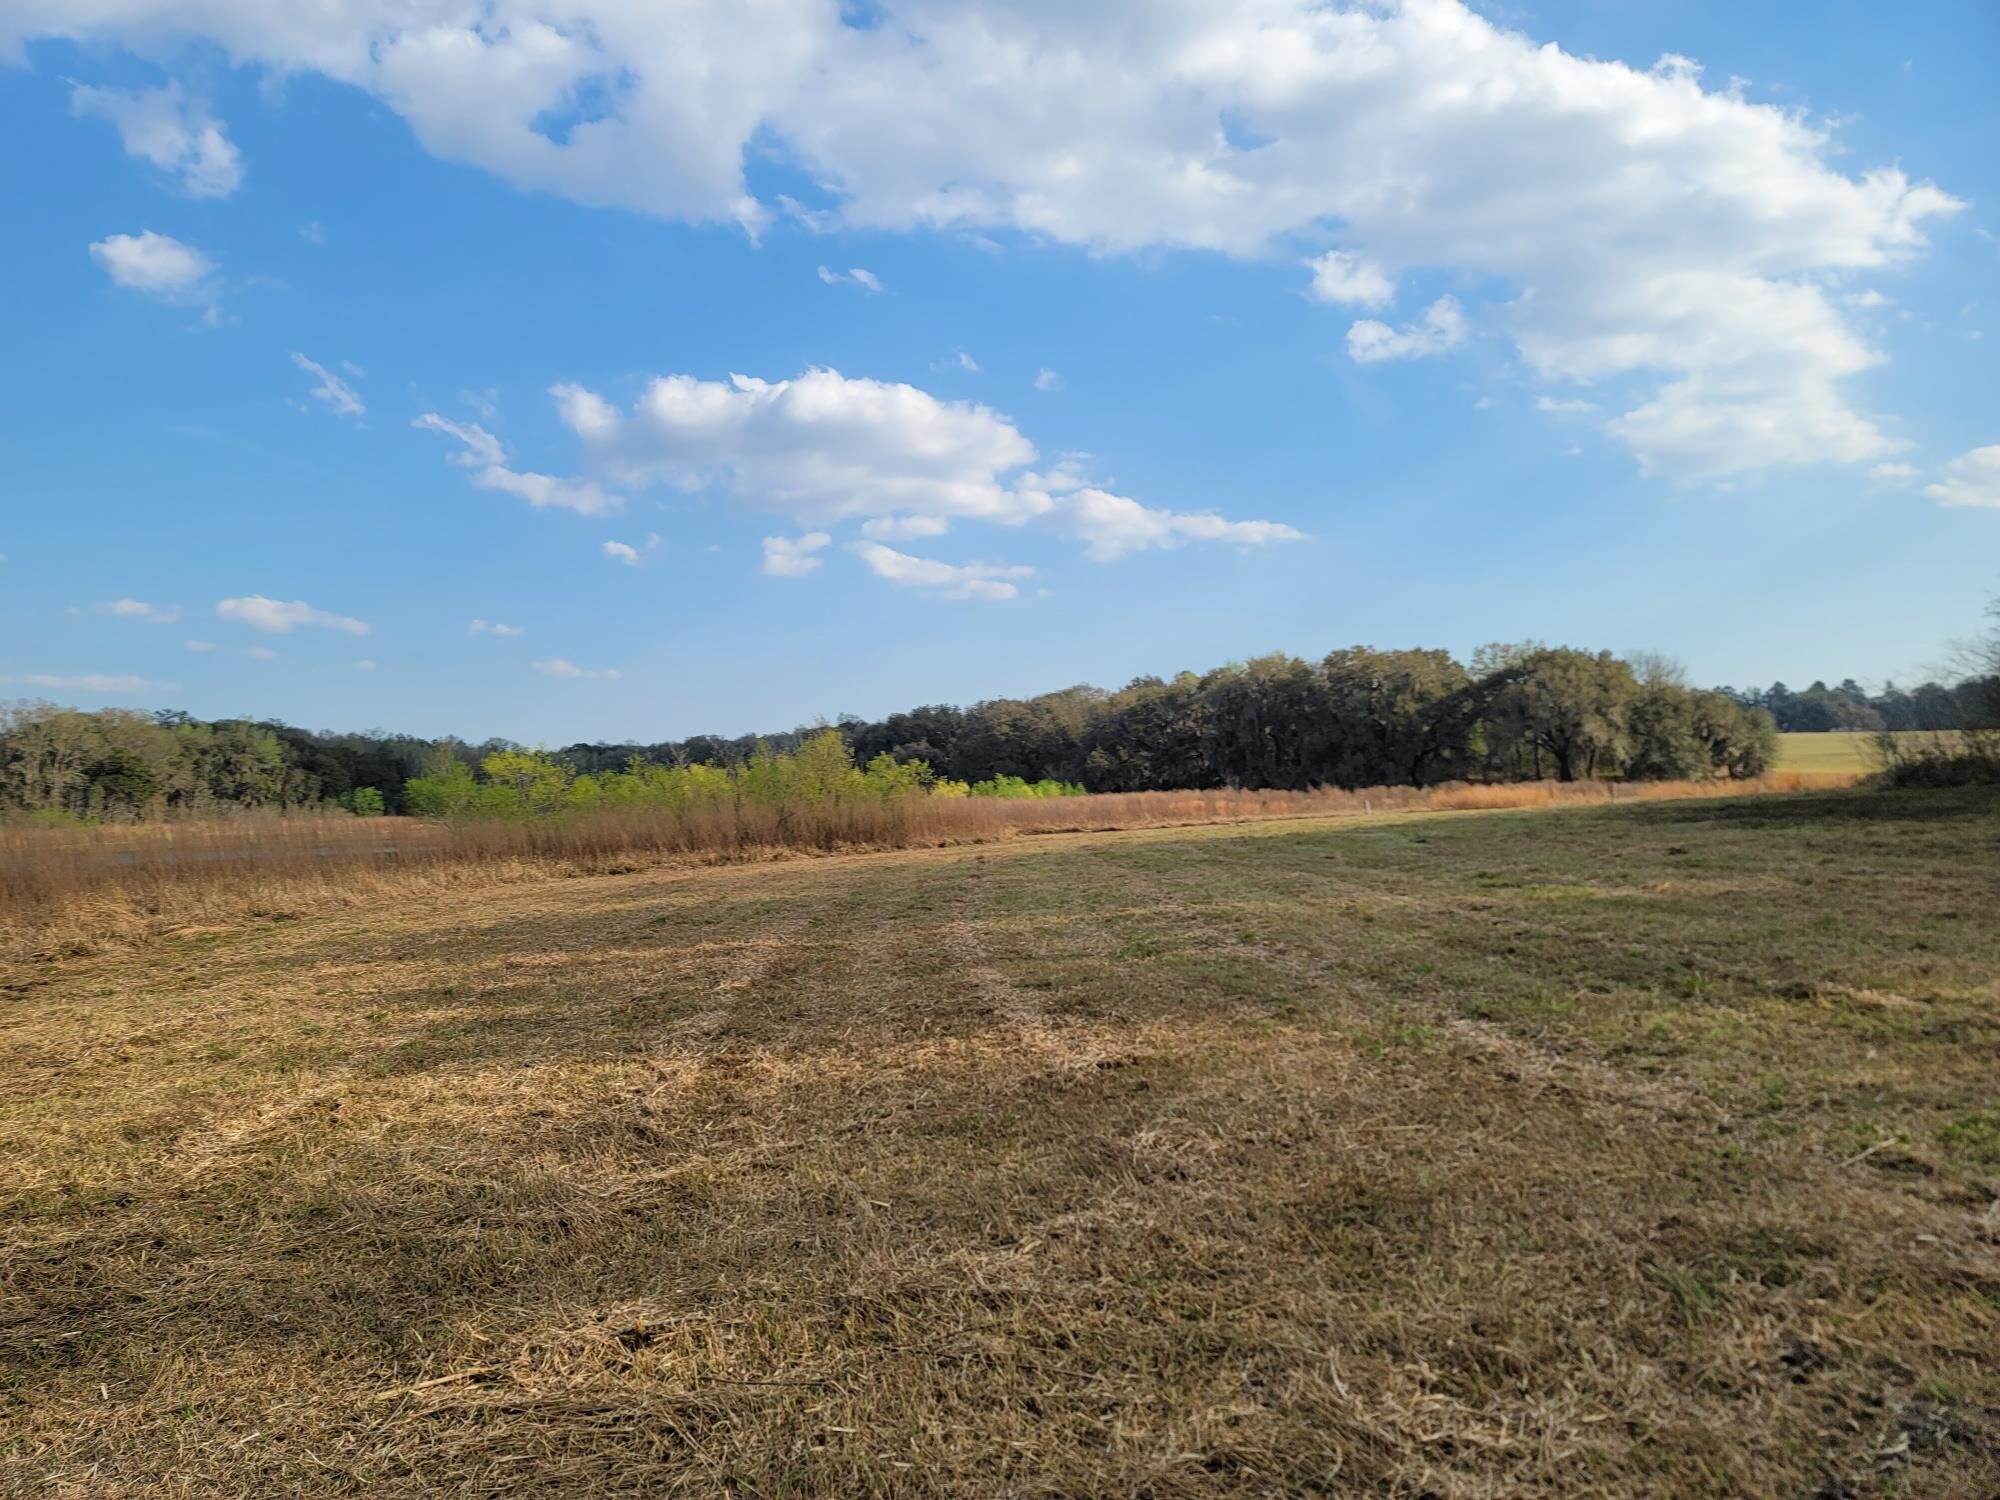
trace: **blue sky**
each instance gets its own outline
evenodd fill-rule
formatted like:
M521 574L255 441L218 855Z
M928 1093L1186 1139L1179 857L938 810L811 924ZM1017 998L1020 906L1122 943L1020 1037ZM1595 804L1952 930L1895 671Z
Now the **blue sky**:
M755 26L737 5L356 0L294 13L247 0L25 0L0 15L0 117L21 149L1 158L0 355L0 694L540 741L732 732L1210 665L1258 652L1523 639L1668 652L1704 682L1906 677L1935 665L2000 585L2000 224L1995 218L2000 13L1983 0L1902 8L1758 4L1212 5L974 7L772 0Z

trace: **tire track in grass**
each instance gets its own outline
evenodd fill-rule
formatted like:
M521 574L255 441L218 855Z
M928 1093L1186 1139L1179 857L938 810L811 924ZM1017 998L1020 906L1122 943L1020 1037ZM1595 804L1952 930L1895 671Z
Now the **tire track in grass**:
M1553 1092L1582 1100L1677 1118L1700 1117L1717 1126L1731 1118L1719 1105L1694 1089L1664 1080L1634 1077L1592 1057L1544 1046L1513 1034L1498 1025L1462 1015L1444 1002L1399 994L1395 1004L1468 1047L1485 1060L1502 1079L1534 1094ZM1337 989L1342 976L1338 954L1314 954L1274 945L1229 927L1214 910L1193 904L1153 873L1119 858L1120 851L1109 848L1092 852L1127 872L1127 885L1140 905L1169 919L1173 925L1204 934L1204 947L1238 957L1303 987L1324 992ZM1372 891L1369 895L1403 908L1425 908L1421 897Z
M1081 1076L1116 1061L1116 1052L1102 1045L1103 1038L1092 1033L1101 1029L1052 1015L1039 996L1017 984L993 963L991 951L980 929L992 921L989 914L991 866L983 857L976 857L962 866L965 874L954 895L952 913L938 928L938 935L957 972L976 997L1013 1030L1018 1044L1055 1075Z

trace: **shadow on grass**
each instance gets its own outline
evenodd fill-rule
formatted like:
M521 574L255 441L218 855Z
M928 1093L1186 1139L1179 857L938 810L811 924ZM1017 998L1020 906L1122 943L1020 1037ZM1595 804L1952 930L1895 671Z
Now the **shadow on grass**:
M1744 827L1794 828L1814 824L1841 824L1857 822L1927 822L2000 816L2000 787L1937 789L1860 790L1756 796L1733 799L1675 801L1637 804L1604 812L1652 825L1718 823Z

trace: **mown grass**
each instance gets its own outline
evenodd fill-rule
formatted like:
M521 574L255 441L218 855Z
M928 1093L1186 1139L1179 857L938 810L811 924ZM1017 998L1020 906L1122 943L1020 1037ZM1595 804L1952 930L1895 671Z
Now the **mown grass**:
M975 847L399 894L273 927L0 974L0 1489L26 1494L901 1494L1968 1495L2000 1490L2000 795L1973 791L1826 795L1064 835Z

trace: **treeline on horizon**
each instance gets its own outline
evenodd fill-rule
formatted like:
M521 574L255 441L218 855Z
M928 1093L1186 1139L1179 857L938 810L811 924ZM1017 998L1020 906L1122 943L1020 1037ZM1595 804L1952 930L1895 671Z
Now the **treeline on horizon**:
M716 767L747 787L759 755L793 757L831 727L843 740L852 766L874 768L870 786L1020 796L1023 786L1051 791L1252 790L1554 780L1749 778L1770 769L1781 730L1955 730L1987 723L2000 699L2000 676L1868 693L1852 682L1748 691L1691 688L1666 661L1528 644L1486 646L1463 664L1445 650L1342 648L1315 662L1278 653L1174 678L1142 677L1113 692L1082 685L1028 698L921 706L874 722L853 717L780 733L631 744L576 743L531 759L579 780L650 768ZM200 721L183 712L81 711L28 701L0 707L0 814L88 818L196 816L258 808L427 814L437 810L432 787L489 788L522 766L517 743L306 730L274 721ZM884 779L884 766L922 764L922 776ZM454 795L453 808L479 805L479 797Z

